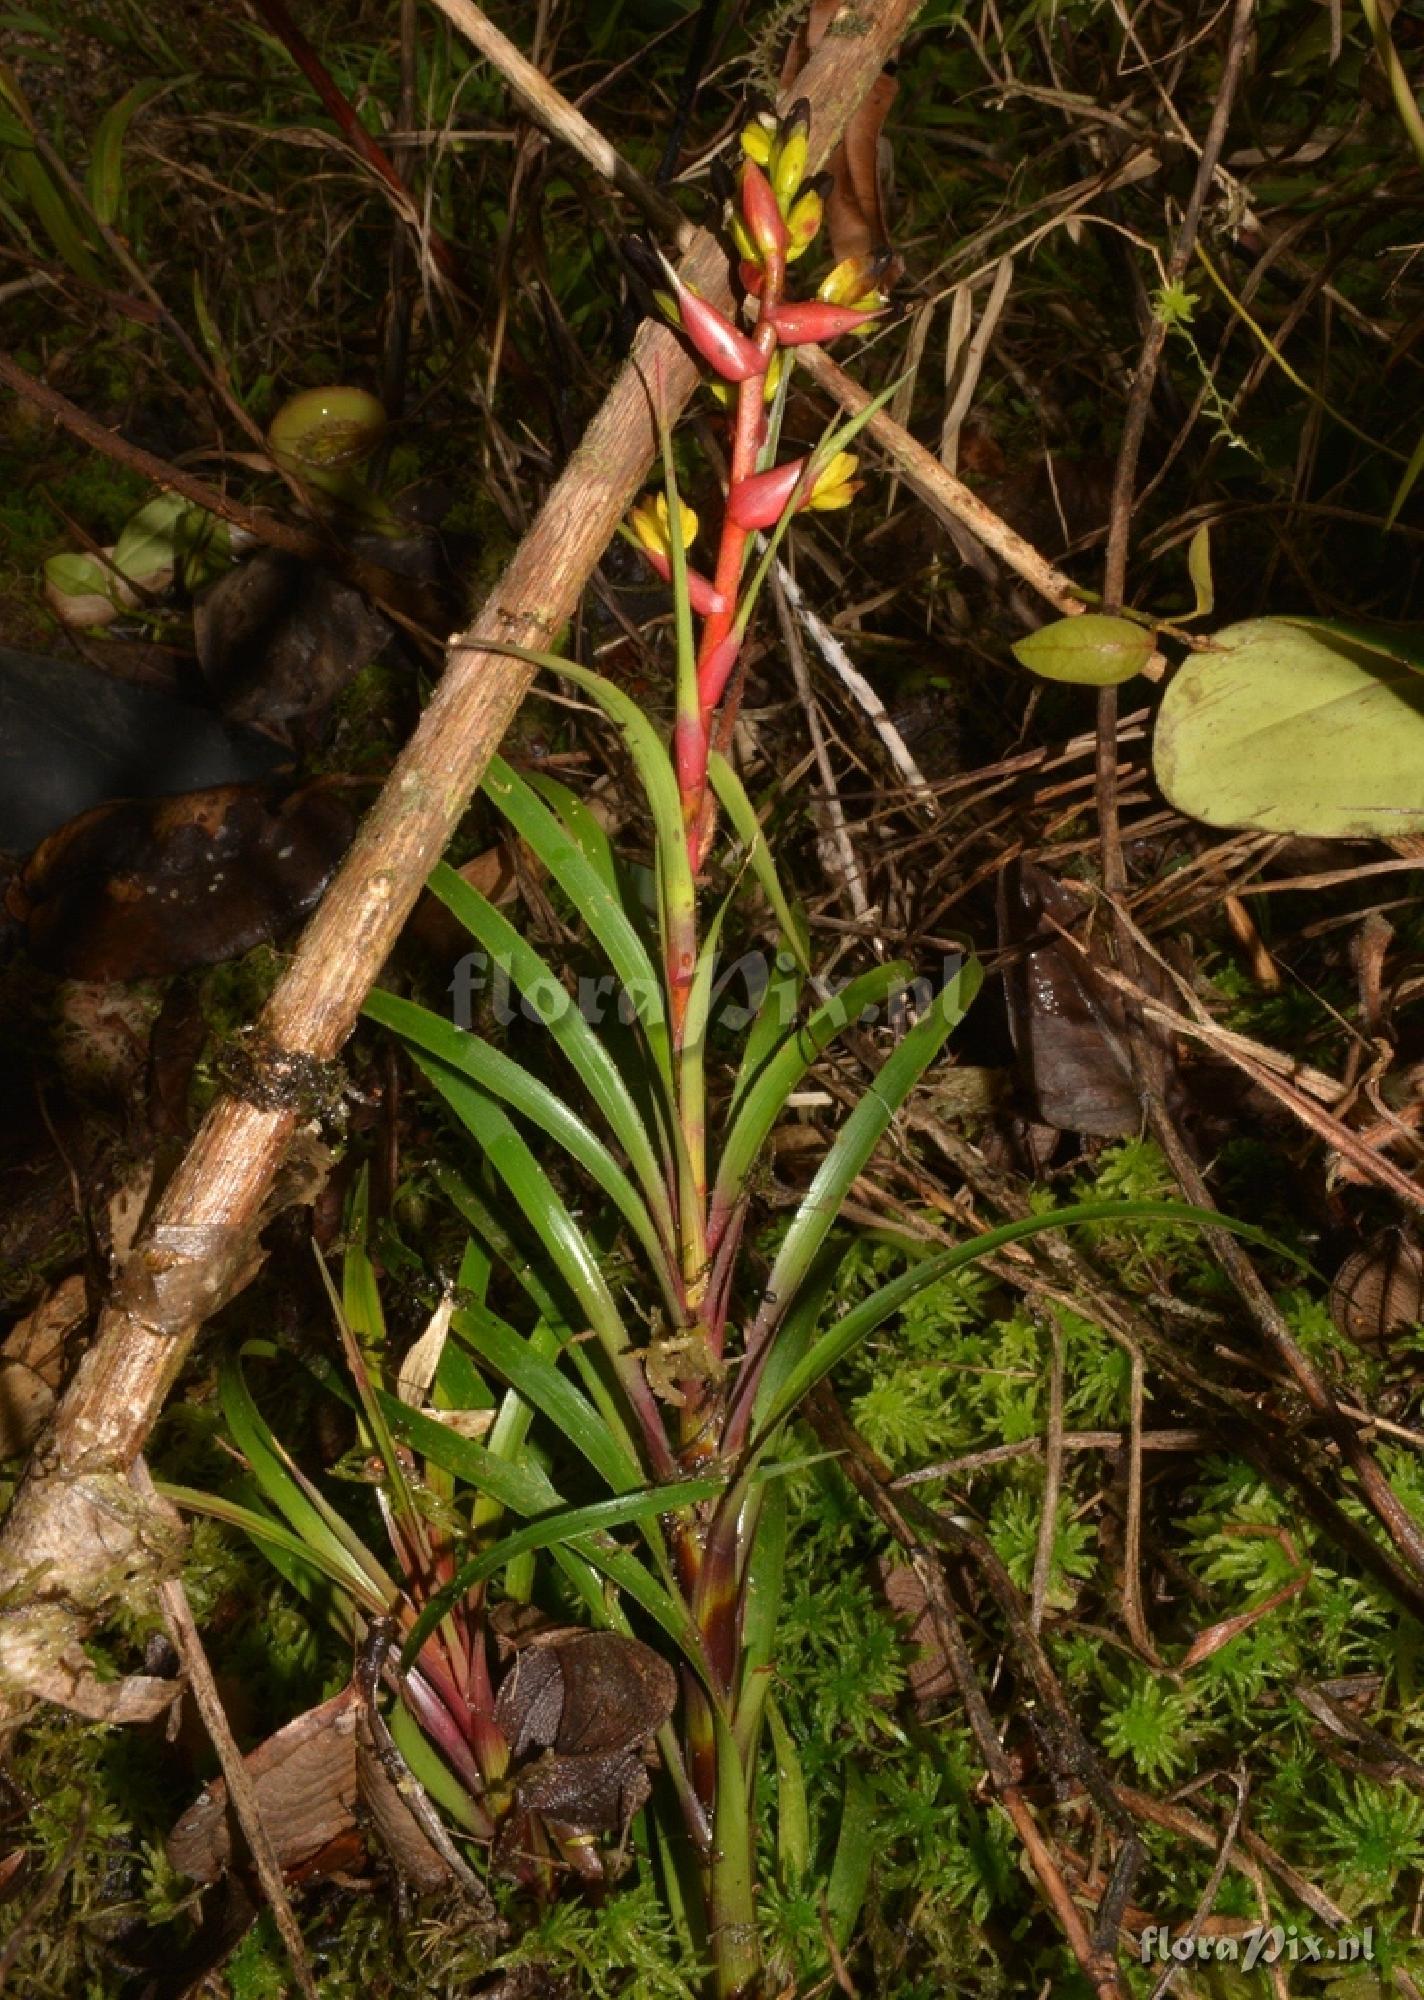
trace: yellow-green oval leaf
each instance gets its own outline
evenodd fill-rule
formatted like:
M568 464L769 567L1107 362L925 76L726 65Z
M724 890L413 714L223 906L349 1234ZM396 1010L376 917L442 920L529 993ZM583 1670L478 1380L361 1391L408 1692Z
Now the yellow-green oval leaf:
M1056 681L1095 686L1118 685L1139 673L1154 653L1151 631L1125 618L1090 612L1051 622L1012 646L1017 661L1039 676Z
M1171 805L1212 826L1334 838L1403 836L1424 832L1424 676L1394 645L1307 621L1264 618L1232 626L1215 636L1216 651L1191 654L1167 689L1158 715L1153 752L1156 779Z

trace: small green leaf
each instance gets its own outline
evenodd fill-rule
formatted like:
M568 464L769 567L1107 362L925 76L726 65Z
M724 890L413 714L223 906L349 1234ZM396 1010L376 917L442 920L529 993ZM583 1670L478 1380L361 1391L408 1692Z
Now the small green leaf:
M1192 537L1188 551L1188 568L1195 594L1194 618L1209 614L1214 606L1214 583L1212 571L1209 524L1203 523Z
M805 1783L796 1746L776 1704L772 1701L767 1708L777 1773L777 1846L778 1872L783 1889L790 1890L809 1874L811 1841Z
M134 85L104 114L96 133L86 183L89 200L98 220L106 226L112 226L118 217L124 197L123 146L130 125L137 112L157 95L173 85L156 77Z
M842 1949L848 1944L868 1888L876 1843L874 1835L874 1792L868 1780L854 1764L847 1765L840 1831L825 1897L836 1942Z
M1125 618L1090 612L1053 621L1011 646L1015 659L1040 677L1055 681L1100 687L1121 684L1139 673L1151 657L1154 649L1151 631Z

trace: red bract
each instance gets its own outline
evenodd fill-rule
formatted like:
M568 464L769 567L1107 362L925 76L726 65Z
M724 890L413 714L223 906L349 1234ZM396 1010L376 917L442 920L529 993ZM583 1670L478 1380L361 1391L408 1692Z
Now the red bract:
M742 214L747 230L764 259L784 258L788 241L787 226L770 183L758 165L749 158L742 168L740 191Z
M753 341L716 309L676 279L677 297L683 330L699 355L724 381L741 382L765 372L766 359Z
M705 575L689 567L687 571L688 598L692 609L700 616L720 615L727 610L726 599ZM664 582L672 582L672 565L668 556L644 546L641 552Z
M748 532L773 526L781 517L792 497L808 461L803 457L750 477L731 487L727 505L728 515L737 526Z
M813 300L802 302L784 303L773 308L766 315L780 342L788 346L831 340L860 326L876 315L870 312Z

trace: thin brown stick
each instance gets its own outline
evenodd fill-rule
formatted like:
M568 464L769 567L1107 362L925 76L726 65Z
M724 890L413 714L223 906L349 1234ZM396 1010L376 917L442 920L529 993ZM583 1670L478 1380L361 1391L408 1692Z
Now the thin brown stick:
M1073 615L1087 608L1074 583L1013 529L883 409L869 420L864 430L890 457L908 486L940 518L961 525L1063 615ZM808 344L797 350L798 365L846 411L854 415L866 406L872 398L821 349Z
M170 1575L158 1585L158 1597L196 1705L222 1769L230 1799L257 1870L257 1874L304 2000L317 2000L317 1992L300 1931L287 1894L281 1865L264 1822L254 1783L234 1737L181 1578ZM131 1483L149 1507L161 1505L145 1461L140 1456L131 1468Z
M0 1589L9 1599L0 1630L0 1716L15 1716L37 1695L111 1715L118 1689L100 1686L84 1666L79 1636L130 1574L148 1573L164 1526L140 1514L126 1476L184 1363L198 1328L249 1274L260 1215L288 1145L309 1110L293 1103L292 1069L323 1073L352 1030L358 1011L532 679L532 669L498 648L512 643L539 650L552 644L654 457L660 417L671 423L700 378L675 335L648 323L586 434L470 630L450 643L445 674L263 1012L254 1049L270 1053L249 1096L224 1095L211 1109L158 1203L100 1318L95 1338L30 1465L0 1537ZM854 32L829 32L795 85L812 106L810 169L820 166L917 10L917 0L858 0L843 11ZM724 253L710 237L697 236L684 263L685 277L723 310L731 308Z

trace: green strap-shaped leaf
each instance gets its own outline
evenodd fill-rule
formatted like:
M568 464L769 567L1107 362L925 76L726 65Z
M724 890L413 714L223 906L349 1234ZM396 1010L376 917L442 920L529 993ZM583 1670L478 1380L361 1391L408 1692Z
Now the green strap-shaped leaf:
M734 1402L732 1436L741 1443L764 1356L780 1321L839 1214L846 1195L921 1075L966 1011L983 978L978 962L970 960L946 983L925 1014L894 1049L840 1131L798 1209L776 1257L747 1344L747 1356Z
M574 790L542 772L531 770L526 780L564 823L591 864L597 868L613 894L621 895L621 888L616 857L607 830Z
M453 1579L424 1606L403 1648L403 1664L415 1660L426 1637L467 1592L490 1577L523 1552L583 1540L637 1520L646 1519L714 1497L723 1483L718 1475L681 1481L576 1507L558 1509L510 1535L461 1566ZM593 1560L595 1551L584 1549Z
M128 129L136 113L161 92L175 87L175 82L154 77L134 85L104 115L97 129L86 179L86 189L90 203L99 221L111 227L119 215L124 193L122 151Z
M349 1588L373 1592L385 1603L390 1603L397 1589L390 1576L349 1526L292 1461L258 1411L242 1371L240 1357L228 1358L219 1375L219 1399L231 1438L247 1462L264 1498L283 1516L313 1558L327 1568L345 1571Z
M665 1175L636 1104L623 1077L600 1037L568 996L547 962L528 944L493 905L443 862L431 875L430 889L465 926L524 997L567 1057L627 1157L655 1217L671 1239L673 1231Z
M672 1054L662 982L627 911L572 835L526 783L499 757L493 758L482 788L533 850L571 900L603 949L637 1014L664 1085L669 1107L673 1105ZM562 671L567 664L547 655L536 655L517 649L499 647L527 660Z
M1172 1222L1195 1228L1221 1228L1301 1264L1306 1261L1262 1231L1211 1210L1171 1202L1100 1202L1079 1204L1003 1224L967 1242L933 1254L882 1287L833 1324L810 1347L798 1364L787 1372L774 1396L759 1412L758 1446L771 1443L779 1426L809 1392L865 1338L916 1295L945 1276L969 1266L1002 1247L1048 1230L1087 1225L1122 1226L1133 1224Z
M725 1126L729 1129L739 1113L747 1093L789 1030L796 1025L805 981L792 952L778 938L778 947L769 972L767 986L745 1038L742 1055L726 1114Z
M835 1941L842 1950L848 1945L868 1888L876 1845L874 1836L875 1798L872 1786L856 1765L848 1764L846 1770L841 1822L832 1867L826 1889L826 1902Z
M371 1580L344 1558L336 1559L329 1542L311 1542L271 1516L220 1495L165 1481L154 1481L156 1490L180 1509L223 1522L246 1533L270 1554L279 1553L288 1560L280 1565L287 1574L287 1563L297 1564L314 1579L322 1579L336 1587L346 1598L355 1598L367 1612L377 1616L387 1610L394 1597L394 1587L385 1597L372 1586Z
M570 1442L615 1492L626 1492L644 1485L643 1469L603 1422L597 1410L550 1360L542 1356L510 1326L485 1308L459 1308L451 1323L482 1359Z
M728 1210L744 1190L747 1178L770 1132L808 1069L847 1026L854 1025L867 1008L881 1005L910 980L910 967L900 961L876 968L853 981L782 1038L774 1053L766 1054L754 1081L747 1086L723 1148L714 1184L712 1204L714 1214Z
M644 1202L626 1175L586 1122L544 1083L484 1040L420 1006L377 990L368 996L365 1010L369 1017L394 1030L410 1045L437 1059L436 1064L421 1062L421 1068L463 1118L469 1106L467 1094L445 1088L451 1072L472 1080L482 1091L502 1100L552 1138L613 1202L638 1237L660 1279L669 1308L675 1308L677 1295L669 1262L669 1245L661 1238Z
M520 1132L493 1096L463 1076L417 1052L415 1060L476 1139L486 1157L533 1228L611 1358L626 1354L629 1344L620 1313L586 1238Z

